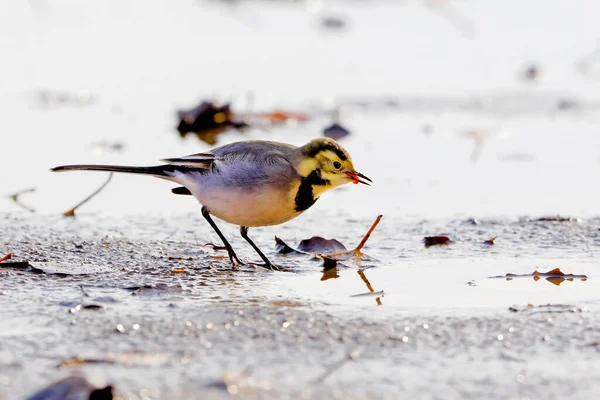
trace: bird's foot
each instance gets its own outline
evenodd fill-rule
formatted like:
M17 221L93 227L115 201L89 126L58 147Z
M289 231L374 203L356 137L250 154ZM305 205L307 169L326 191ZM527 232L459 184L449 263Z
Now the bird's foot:
M284 271L284 268L280 267L275 265L270 262L262 264L260 263L249 262L248 264L251 265L260 267L273 271Z
M245 264L234 255L232 257L230 254L230 259L232 266L233 269L237 269L240 265L241 266Z

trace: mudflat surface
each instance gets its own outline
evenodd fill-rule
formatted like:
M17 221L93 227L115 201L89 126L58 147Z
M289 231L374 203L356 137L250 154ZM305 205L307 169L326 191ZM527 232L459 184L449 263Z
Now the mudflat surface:
M119 398L189 398L193 397L224 398L235 394L244 398L395 398L399 395L423 398L591 398L598 389L598 348L599 336L597 263L600 220L569 222L509 221L440 221L406 225L385 216L364 251L372 260L340 266L323 281L322 262L308 258L275 255L273 238L257 229L256 240L278 264L290 272L273 272L246 266L234 272L225 260L211 258L219 253L201 245L214 236L201 226L201 217L192 215L166 219L81 217L74 220L57 217L27 217L4 214L1 246L45 272L0 267L1 353L2 399L20 398L60 378L81 373L97 384L113 384ZM588 278L559 281L521 277L510 279L489 277L508 273L523 274L555 268ZM451 232L456 242L448 246L425 248L420 240L425 232L435 229ZM344 221L345 231L363 231L372 221ZM303 229L285 229L285 239L290 243L300 242ZM336 236L349 247L362 236L346 233ZM242 258L254 260L251 250L234 239ZM503 234L492 247L482 243L493 232ZM370 294L363 277L368 281L375 294Z
M112 385L119 399L257 398L590 399L599 393L599 347L600 177L600 73L598 1L588 0L567 6L560 0L485 2L466 1L354 2L53 1L3 2L0 6L0 42L6 62L0 75L0 139L0 256L12 252L15 261L28 261L32 267L12 268L0 263L0 399L22 399L65 377L84 376L97 386ZM326 194L302 216L284 225L250 230L251 237L285 272L273 272L247 265L235 271L206 242L219 244L192 197L172 195L169 183L145 177L115 175L103 191L69 218L62 214L105 182L103 173L49 173L51 167L72 163L155 165L159 159L197 153L238 140L265 139L303 145L336 120L351 132L339 141L352 156L356 168L375 181L372 187L349 185ZM204 100L230 104L236 117L300 113L307 122L255 122L245 131L229 130L216 136L214 145L177 131L177 111L191 109ZM325 270L319 258L276 255L274 235L293 246L312 236L335 238L353 249L379 213L384 217L365 246L365 259ZM243 260L258 261L235 227L216 221ZM447 246L424 247L423 237L445 235L453 241ZM9 196L20 191L17 204Z

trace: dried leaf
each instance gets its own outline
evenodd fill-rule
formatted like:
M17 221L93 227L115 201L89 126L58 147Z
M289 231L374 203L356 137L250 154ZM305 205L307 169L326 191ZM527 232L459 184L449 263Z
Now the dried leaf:
M170 271L173 274L185 274L188 272L185 269L181 268L177 268Z
M345 246L342 243L335 239L326 239L322 237L316 236L311 237L313 238L302 240L299 245L298 248L299 251L311 253L315 254L328 253L342 252L347 250Z
M338 123L333 123L333 124L329 126L323 130L323 135L326 137L331 138L335 140L339 140L349 135L350 131L342 126Z
M427 247L438 245L447 245L451 243L453 243L452 242L449 237L445 236L431 236L429 237L425 237L423 241L426 248Z
M279 254L307 254L305 253L297 250L288 245L282 240L276 236L275 237L276 247L275 249L278 255Z
M493 237L489 239L485 241L484 240L484 244L489 245L494 245L495 243L495 241L496 237Z
M229 129L236 129L240 130L249 127L246 123L235 118L230 104L218 105L210 101L203 101L197 106L191 109L177 112L180 120L179 124L177 128L182 138L189 133L194 133L201 140L211 145L216 144L218 135Z

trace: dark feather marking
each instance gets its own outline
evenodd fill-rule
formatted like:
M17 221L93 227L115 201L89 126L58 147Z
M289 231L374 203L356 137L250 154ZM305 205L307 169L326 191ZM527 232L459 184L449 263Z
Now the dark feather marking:
M189 189L186 189L188 188L181 186L183 187L178 187L171 189L172 193L179 195L192 195L192 194Z
M298 191L295 197L295 210L299 212L304 211L311 207L319 197L315 198L313 192L313 186L322 186L330 184L330 181L321 177L320 169L317 169L312 172L306 177L302 177L301 183L298 189Z
M309 157L314 157L320 152L328 150L334 152L338 156L340 160L344 161L347 160L347 157L343 150L331 143L327 143L325 144L321 144L312 146L306 150L305 154Z
M146 174L157 176L164 176L168 177L177 172L182 173L190 172L192 171L201 173L206 171L203 169L183 166L175 165L162 165L147 167L121 166L109 165L95 165L86 164L82 165L72 165L60 166L50 169L54 172L69 171L80 170L117 172L123 173Z

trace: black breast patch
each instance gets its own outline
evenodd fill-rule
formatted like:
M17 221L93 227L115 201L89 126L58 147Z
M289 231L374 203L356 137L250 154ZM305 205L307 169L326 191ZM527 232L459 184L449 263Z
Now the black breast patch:
M316 169L307 176L302 178L298 191L295 197L295 211L300 212L304 211L311 207L316 201L318 197L315 198L313 192L313 186L322 186L330 184L330 181L322 178L320 170Z

